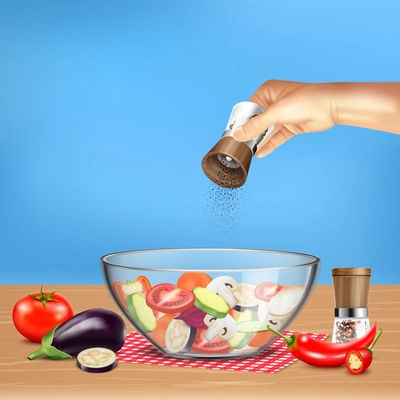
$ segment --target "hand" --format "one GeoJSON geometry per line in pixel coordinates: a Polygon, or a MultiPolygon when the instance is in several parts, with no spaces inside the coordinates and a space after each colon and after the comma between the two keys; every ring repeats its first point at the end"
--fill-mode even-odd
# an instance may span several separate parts
{"type": "Polygon", "coordinates": [[[324,87],[324,85],[272,80],[264,83],[254,94],[249,101],[256,103],[263,107],[265,111],[252,119],[234,132],[235,139],[239,141],[247,141],[257,136],[270,126],[275,125],[274,129],[265,139],[262,146],[256,153],[256,157],[264,157],[291,138],[300,133],[322,131],[329,129],[336,124],[337,106],[330,100],[328,92],[324,87]]]}
{"type": "Polygon", "coordinates": [[[266,130],[270,125],[275,125],[273,131],[269,133],[256,153],[256,157],[264,157],[291,138],[300,133],[324,131],[337,124],[349,125],[400,133],[400,83],[318,83],[314,84],[275,80],[271,80],[264,83],[253,95],[249,101],[256,103],[263,107],[265,111],[252,119],[234,132],[235,139],[239,141],[247,141],[257,136],[266,130]]]}

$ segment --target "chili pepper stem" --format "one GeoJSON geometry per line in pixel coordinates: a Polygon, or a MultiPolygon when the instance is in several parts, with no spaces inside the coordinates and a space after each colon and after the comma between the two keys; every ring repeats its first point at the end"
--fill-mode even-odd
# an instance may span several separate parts
{"type": "Polygon", "coordinates": [[[373,358],[374,355],[373,348],[378,340],[382,333],[382,329],[379,329],[379,330],[376,336],[370,346],[368,347],[362,346],[364,347],[371,352],[373,358]]]}
{"type": "Polygon", "coordinates": [[[273,328],[271,326],[267,325],[267,329],[279,336],[285,340],[288,346],[292,345],[294,341],[293,335],[292,337],[290,337],[286,336],[279,332],[273,328]]]}

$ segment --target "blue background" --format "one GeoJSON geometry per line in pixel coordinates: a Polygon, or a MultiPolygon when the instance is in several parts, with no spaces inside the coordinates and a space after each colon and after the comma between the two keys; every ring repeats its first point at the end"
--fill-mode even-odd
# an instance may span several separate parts
{"type": "Polygon", "coordinates": [[[253,160],[247,184],[232,195],[214,187],[201,171],[201,159],[222,135],[233,105],[248,98],[268,78],[312,82],[339,81],[399,81],[400,66],[398,6],[395,2],[335,1],[70,1],[0,1],[0,217],[1,283],[103,283],[98,259],[106,253],[135,249],[178,247],[226,247],[286,250],[316,254],[322,261],[319,283],[331,284],[331,268],[342,266],[364,266],[372,268],[372,283],[400,283],[398,258],[400,215],[400,135],[338,125],[327,132],[298,135],[266,158],[253,160]],[[234,211],[223,209],[228,201],[236,205],[234,211]]]}

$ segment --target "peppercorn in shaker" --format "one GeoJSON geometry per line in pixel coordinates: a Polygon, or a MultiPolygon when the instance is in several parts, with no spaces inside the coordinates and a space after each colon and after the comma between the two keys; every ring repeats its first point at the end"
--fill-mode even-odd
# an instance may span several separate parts
{"type": "Polygon", "coordinates": [[[371,272],[371,268],[335,268],[332,270],[335,304],[335,315],[332,339],[332,343],[341,343],[350,342],[359,338],[366,334],[370,328],[370,324],[368,316],[368,305],[369,289],[371,272]]]}

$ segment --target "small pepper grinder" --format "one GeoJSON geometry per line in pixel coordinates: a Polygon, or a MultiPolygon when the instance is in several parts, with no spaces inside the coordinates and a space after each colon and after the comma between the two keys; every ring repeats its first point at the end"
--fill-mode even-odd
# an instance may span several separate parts
{"type": "Polygon", "coordinates": [[[266,138],[267,133],[273,131],[274,124],[264,132],[255,138],[245,142],[239,142],[234,139],[233,134],[234,130],[247,122],[252,118],[264,111],[262,107],[257,104],[250,102],[240,102],[234,106],[224,133],[220,139],[216,144],[204,157],[202,161],[202,168],[206,176],[215,183],[221,186],[229,188],[237,188],[243,185],[247,178],[252,158],[261,142],[266,138]]]}
{"type": "Polygon", "coordinates": [[[341,343],[350,342],[359,338],[366,334],[370,328],[370,324],[368,316],[368,305],[369,289],[371,272],[371,268],[333,268],[332,273],[334,290],[335,306],[335,315],[332,338],[332,343],[341,343]]]}

